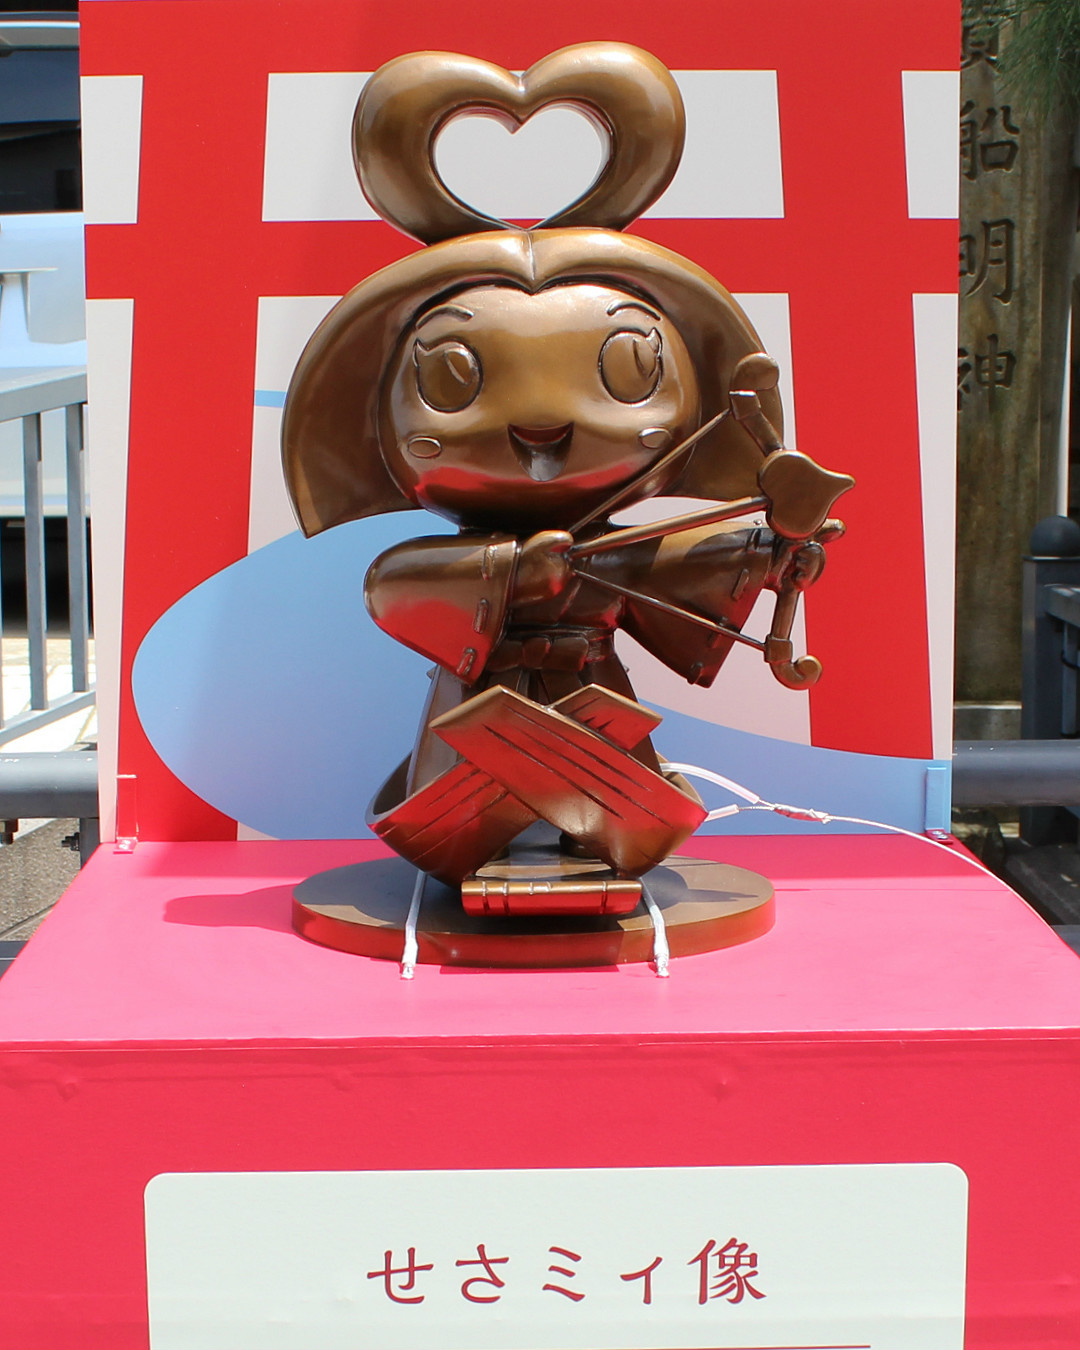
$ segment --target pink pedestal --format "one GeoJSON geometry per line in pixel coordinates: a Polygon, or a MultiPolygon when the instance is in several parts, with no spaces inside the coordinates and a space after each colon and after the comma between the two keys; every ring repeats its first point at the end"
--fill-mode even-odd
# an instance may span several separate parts
{"type": "Polygon", "coordinates": [[[1072,954],[1009,890],[958,858],[902,838],[871,837],[694,840],[694,849],[769,874],[779,891],[776,929],[750,945],[677,961],[667,982],[640,966],[557,972],[487,972],[422,966],[410,985],[394,967],[307,944],[290,930],[291,884],[312,872],[374,855],[379,846],[338,842],[141,844],[130,857],[100,850],[0,985],[0,1126],[7,1163],[0,1207],[0,1349],[11,1350],[141,1350],[148,1345],[143,1189],[158,1172],[199,1172],[953,1162],[970,1180],[967,1346],[972,1350],[1076,1350],[1080,1333],[1080,966],[1072,954]]]}

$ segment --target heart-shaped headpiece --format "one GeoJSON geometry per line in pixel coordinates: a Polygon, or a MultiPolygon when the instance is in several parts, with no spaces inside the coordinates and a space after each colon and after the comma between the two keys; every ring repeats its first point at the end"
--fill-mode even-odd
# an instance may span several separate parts
{"type": "Polygon", "coordinates": [[[594,183],[573,202],[540,224],[544,227],[587,226],[620,230],[637,218],[668,186],[680,162],[685,132],[685,115],[679,90],[664,64],[640,48],[614,42],[590,42],[563,48],[543,58],[520,76],[492,63],[455,53],[418,52],[388,62],[370,79],[358,103],[353,124],[354,159],[362,190],[377,213],[404,232],[428,244],[475,232],[509,228],[507,223],[476,211],[448,190],[434,163],[435,138],[450,119],[470,112],[491,115],[513,132],[544,107],[568,106],[590,119],[606,141],[607,157],[594,183]]]}

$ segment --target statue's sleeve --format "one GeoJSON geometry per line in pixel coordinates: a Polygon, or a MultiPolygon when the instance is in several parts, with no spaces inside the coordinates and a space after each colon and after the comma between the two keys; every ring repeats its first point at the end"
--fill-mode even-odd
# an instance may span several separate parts
{"type": "Polygon", "coordinates": [[[365,601],[375,623],[392,637],[455,674],[466,684],[475,683],[502,634],[519,550],[516,540],[503,536],[449,538],[439,537],[411,540],[387,550],[372,563],[365,580],[365,601]]]}
{"type": "MultiPolygon", "coordinates": [[[[717,623],[741,630],[761,589],[768,580],[773,557],[774,536],[767,529],[724,524],[680,532],[660,540],[637,543],[597,556],[592,569],[643,595],[651,596],[676,608],[698,614],[717,623]]],[[[627,599],[620,625],[664,664],[694,684],[710,686],[735,640],[640,600],[627,599]]]]}

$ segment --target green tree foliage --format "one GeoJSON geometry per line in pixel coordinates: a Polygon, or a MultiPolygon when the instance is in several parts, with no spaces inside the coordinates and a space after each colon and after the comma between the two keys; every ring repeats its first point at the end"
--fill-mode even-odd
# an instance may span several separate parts
{"type": "Polygon", "coordinates": [[[964,20],[979,39],[996,41],[1000,49],[998,68],[1002,83],[1020,93],[1035,107],[1045,112],[1059,102],[1071,111],[1080,111],[1080,0],[964,0],[964,20]]]}

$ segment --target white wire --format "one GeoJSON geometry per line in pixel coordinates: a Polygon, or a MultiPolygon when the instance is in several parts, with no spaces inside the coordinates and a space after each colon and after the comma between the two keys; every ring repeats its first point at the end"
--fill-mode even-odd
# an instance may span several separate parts
{"type": "Polygon", "coordinates": [[[763,807],[742,807],[736,804],[732,804],[722,808],[715,809],[707,814],[704,823],[732,816],[738,814],[743,810],[758,809],[768,809],[763,807]]]}
{"type": "Polygon", "coordinates": [[[702,823],[734,815],[745,811],[762,810],[773,812],[795,819],[810,821],[823,825],[835,822],[867,826],[903,835],[943,850],[987,875],[999,880],[994,873],[971,855],[958,851],[949,844],[921,833],[880,821],[829,813],[815,809],[768,802],[744,786],[700,766],[664,762],[664,771],[675,771],[691,777],[698,777],[726,789],[753,804],[747,806],[731,805],[709,812],[702,823]]]}
{"type": "Polygon", "coordinates": [[[647,886],[642,881],[642,895],[654,929],[654,941],[653,954],[657,977],[668,978],[670,974],[669,968],[670,952],[666,934],[666,927],[662,912],[651,895],[647,886]]]}
{"type": "Polygon", "coordinates": [[[427,877],[426,873],[418,869],[411,902],[405,924],[403,949],[401,967],[401,979],[413,980],[418,957],[417,923],[427,877]]]}
{"type": "Polygon", "coordinates": [[[710,770],[693,765],[664,761],[661,766],[664,773],[677,772],[701,778],[725,789],[751,803],[761,803],[763,799],[751,790],[710,770]]]}
{"type": "Polygon", "coordinates": [[[825,817],[823,823],[838,822],[869,826],[904,835],[945,851],[953,858],[957,858],[996,880],[1001,880],[990,869],[969,853],[960,852],[949,844],[924,834],[883,822],[841,815],[834,815],[822,813],[825,817]]]}

